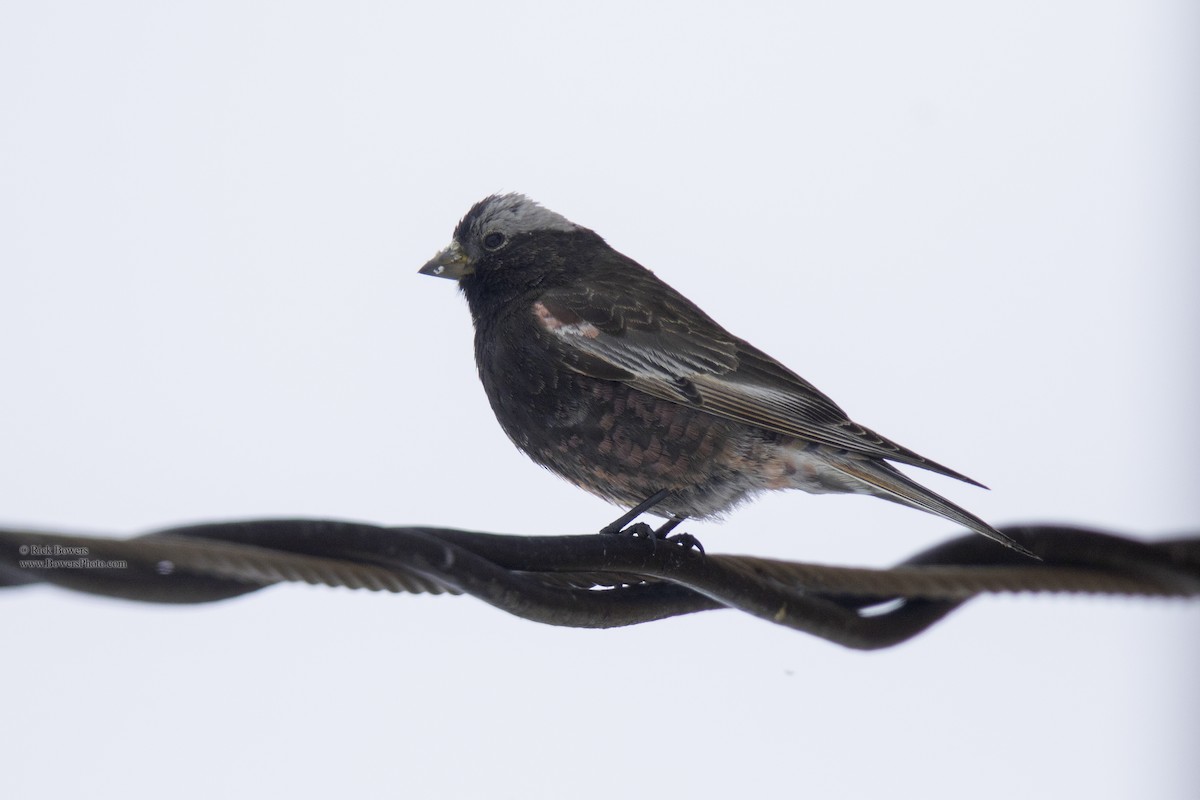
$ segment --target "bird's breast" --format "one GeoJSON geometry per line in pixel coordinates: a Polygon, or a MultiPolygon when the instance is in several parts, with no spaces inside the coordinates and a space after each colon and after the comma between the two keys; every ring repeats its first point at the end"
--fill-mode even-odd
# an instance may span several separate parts
{"type": "Polygon", "coordinates": [[[498,319],[491,324],[477,324],[475,342],[477,367],[484,390],[501,426],[517,445],[525,449],[528,441],[540,431],[566,427],[582,422],[591,411],[571,390],[570,374],[557,363],[541,332],[533,329],[532,322],[511,317],[498,319]]]}

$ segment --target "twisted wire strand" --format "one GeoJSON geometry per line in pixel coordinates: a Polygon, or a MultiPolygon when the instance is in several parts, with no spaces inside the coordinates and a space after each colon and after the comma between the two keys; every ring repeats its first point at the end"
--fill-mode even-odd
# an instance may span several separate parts
{"type": "Polygon", "coordinates": [[[399,593],[468,594],[512,614],[543,623],[579,627],[610,627],[635,624],[698,611],[731,608],[856,649],[887,647],[915,636],[976,595],[1003,592],[1064,592],[1156,597],[1200,597],[1200,536],[1148,543],[1093,530],[1052,525],[1008,527],[1002,530],[1043,557],[1038,563],[972,535],[947,541],[887,570],[808,564],[745,556],[705,555],[670,544],[616,536],[523,537],[426,527],[388,527],[329,520],[263,520],[178,527],[125,540],[24,530],[0,530],[0,587],[47,583],[74,590],[151,602],[206,603],[286,582],[399,593]],[[47,567],[29,565],[56,547],[67,554],[85,552],[92,565],[47,567]]]}

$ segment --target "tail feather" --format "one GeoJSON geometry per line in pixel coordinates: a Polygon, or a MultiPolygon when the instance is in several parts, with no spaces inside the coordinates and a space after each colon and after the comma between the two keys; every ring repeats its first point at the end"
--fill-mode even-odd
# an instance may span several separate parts
{"type": "Polygon", "coordinates": [[[981,519],[916,482],[886,462],[878,460],[840,459],[829,463],[839,471],[866,484],[870,494],[937,515],[964,526],[1004,546],[1031,558],[1041,560],[1038,556],[981,519]]]}

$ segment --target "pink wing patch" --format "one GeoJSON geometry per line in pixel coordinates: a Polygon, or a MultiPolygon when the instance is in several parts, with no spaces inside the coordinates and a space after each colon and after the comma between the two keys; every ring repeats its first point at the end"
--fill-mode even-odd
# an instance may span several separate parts
{"type": "Polygon", "coordinates": [[[533,304],[533,311],[535,316],[544,329],[562,336],[579,336],[590,339],[594,339],[600,336],[601,331],[592,324],[569,312],[556,314],[549,309],[540,299],[533,304]]]}

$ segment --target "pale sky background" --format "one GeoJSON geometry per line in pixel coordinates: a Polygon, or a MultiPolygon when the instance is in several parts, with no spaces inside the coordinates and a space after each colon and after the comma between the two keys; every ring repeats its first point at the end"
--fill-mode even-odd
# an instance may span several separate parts
{"type": "MultiPolygon", "coordinates": [[[[189,522],[298,515],[536,534],[591,532],[617,511],[530,464],[500,433],[474,373],[469,316],[451,284],[416,275],[473,202],[496,190],[522,191],[601,235],[831,395],[862,423],[992,486],[990,493],[929,475],[927,483],[995,524],[1062,521],[1157,538],[1200,528],[1196,308],[1200,259],[1200,11],[1189,2],[952,2],[608,4],[588,12],[557,3],[3,3],[0,14],[0,523],[123,536],[189,522]]],[[[207,607],[150,606],[37,589],[0,593],[4,722],[0,727],[0,797],[208,797],[219,796],[654,797],[1195,798],[1200,781],[1200,604],[1180,602],[1034,596],[979,599],[918,639],[888,651],[860,654],[729,611],[627,629],[588,632],[535,625],[466,598],[389,596],[290,585],[207,607]]],[[[716,524],[686,525],[710,550],[853,565],[886,565],[959,532],[942,520],[875,500],[776,493],[716,524]]]]}

